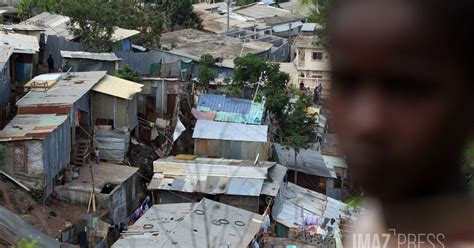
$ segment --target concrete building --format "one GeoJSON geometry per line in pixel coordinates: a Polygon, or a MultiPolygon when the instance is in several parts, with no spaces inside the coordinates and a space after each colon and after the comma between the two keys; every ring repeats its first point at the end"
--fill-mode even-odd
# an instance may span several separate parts
{"type": "Polygon", "coordinates": [[[248,247],[255,236],[260,230],[263,224],[264,216],[229,205],[217,202],[208,199],[204,199],[198,203],[160,204],[152,206],[135,224],[129,227],[129,231],[122,233],[122,237],[111,247],[116,248],[129,247],[133,248],[144,247],[227,247],[231,248],[244,247],[248,247]]]}
{"type": "Polygon", "coordinates": [[[0,133],[0,143],[6,147],[5,156],[5,163],[0,165],[0,169],[7,173],[28,187],[32,190],[43,193],[44,200],[52,193],[57,177],[69,163],[71,151],[70,142],[70,123],[67,115],[45,114],[18,114],[0,133]]]}
{"type": "Polygon", "coordinates": [[[108,214],[107,216],[111,224],[119,224],[126,220],[130,215],[138,206],[138,201],[140,197],[140,185],[139,181],[138,168],[120,165],[102,163],[93,167],[86,166],[81,168],[79,177],[62,185],[55,186],[55,192],[62,198],[73,204],[78,204],[87,206],[92,192],[95,191],[97,208],[107,210],[108,214]],[[94,188],[92,188],[92,180],[91,173],[93,174],[94,180],[94,188]]]}
{"type": "Polygon", "coordinates": [[[123,161],[126,154],[127,154],[131,135],[137,133],[135,132],[138,125],[137,112],[137,95],[142,89],[143,85],[138,83],[112,76],[106,75],[92,89],[91,99],[92,105],[92,122],[94,126],[95,141],[95,145],[102,152],[100,158],[111,161],[123,161]]]}
{"type": "Polygon", "coordinates": [[[154,162],[154,175],[152,180],[147,189],[153,192],[154,203],[161,203],[198,202],[204,197],[210,198],[223,203],[231,205],[254,212],[258,212],[264,207],[265,197],[276,197],[286,172],[286,168],[273,162],[262,162],[256,165],[251,161],[224,159],[198,158],[191,160],[181,160],[175,157],[171,157],[164,159],[160,159],[154,162]]]}
{"type": "Polygon", "coordinates": [[[274,46],[270,43],[258,41],[242,42],[238,39],[220,35],[207,33],[205,32],[192,29],[187,29],[183,30],[161,34],[161,39],[162,47],[171,51],[176,51],[185,54],[191,55],[199,58],[204,54],[211,54],[219,62],[215,64],[233,68],[233,60],[238,57],[252,54],[267,59],[271,58],[271,48],[274,46]]]}
{"type": "Polygon", "coordinates": [[[304,83],[305,87],[309,87],[313,90],[320,82],[323,86],[322,97],[328,97],[330,90],[330,77],[329,54],[320,44],[319,46],[316,36],[300,34],[295,41],[293,50],[295,54],[294,62],[297,70],[297,76],[298,86],[300,83],[304,83]]]}
{"type": "Polygon", "coordinates": [[[79,52],[67,51],[60,51],[62,60],[61,62],[62,68],[71,68],[70,72],[76,72],[99,71],[107,71],[107,74],[114,75],[119,68],[119,62],[122,60],[113,53],[95,53],[85,52],[77,51],[79,52]]]}
{"type": "Polygon", "coordinates": [[[270,144],[268,140],[268,126],[264,125],[251,125],[235,123],[211,121],[207,120],[198,120],[195,126],[193,136],[192,136],[195,141],[194,151],[197,156],[216,158],[224,158],[250,160],[254,160],[258,158],[259,161],[267,161],[270,153],[270,144]]]}

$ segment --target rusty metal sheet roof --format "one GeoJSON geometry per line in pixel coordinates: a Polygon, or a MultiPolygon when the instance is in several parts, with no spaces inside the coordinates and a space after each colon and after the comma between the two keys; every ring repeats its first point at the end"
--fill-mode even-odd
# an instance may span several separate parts
{"type": "MultiPolygon", "coordinates": [[[[192,160],[160,159],[154,162],[154,168],[155,174],[148,188],[150,190],[169,190],[192,193],[193,192],[199,192],[209,194],[223,194],[234,195],[259,196],[265,180],[268,178],[268,169],[275,163],[265,163],[261,166],[250,165],[242,166],[243,162],[236,161],[232,166],[232,160],[214,159],[203,159],[198,162],[192,160]],[[221,160],[222,164],[216,164],[221,160]]],[[[246,165],[250,162],[246,160],[246,165]]]]}
{"type": "Polygon", "coordinates": [[[67,116],[65,115],[46,114],[30,115],[23,115],[19,114],[2,130],[0,132],[0,141],[4,141],[25,140],[37,139],[41,140],[44,139],[51,133],[59,126],[67,120],[67,116]]]}

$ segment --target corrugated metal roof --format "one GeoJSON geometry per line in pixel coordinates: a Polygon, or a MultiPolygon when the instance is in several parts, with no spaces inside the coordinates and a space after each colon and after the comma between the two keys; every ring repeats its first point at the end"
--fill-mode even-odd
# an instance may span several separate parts
{"type": "Polygon", "coordinates": [[[304,23],[302,27],[302,30],[300,31],[307,32],[314,32],[318,27],[319,29],[320,25],[316,23],[304,23]]]}
{"type": "Polygon", "coordinates": [[[6,241],[15,245],[18,241],[26,238],[28,240],[34,240],[35,244],[35,247],[49,247],[51,248],[68,247],[63,245],[53,238],[43,233],[25,221],[17,215],[11,212],[6,208],[0,205],[0,236],[6,241]]]}
{"type": "Polygon", "coordinates": [[[39,44],[38,39],[34,36],[20,34],[16,33],[6,32],[1,32],[0,35],[0,44],[8,45],[9,46],[13,47],[14,51],[14,53],[33,54],[40,51],[39,50],[39,44]]]}
{"type": "Polygon", "coordinates": [[[335,156],[323,155],[322,156],[325,162],[333,167],[346,168],[348,168],[347,164],[344,158],[335,156]]]}
{"type": "Polygon", "coordinates": [[[112,35],[112,39],[116,41],[118,41],[131,37],[140,33],[139,31],[135,30],[126,29],[117,27],[114,28],[114,32],[112,35]]]}
{"type": "Polygon", "coordinates": [[[40,27],[36,25],[30,24],[10,24],[8,25],[0,25],[1,28],[6,30],[25,31],[43,31],[45,30],[44,27],[40,27]]]}
{"type": "Polygon", "coordinates": [[[207,94],[200,94],[197,109],[202,112],[217,112],[214,120],[219,121],[224,121],[238,123],[257,124],[261,124],[264,110],[264,102],[253,102],[252,100],[237,98],[228,97],[223,95],[207,94]]]}
{"type": "Polygon", "coordinates": [[[263,216],[238,208],[204,198],[201,202],[192,205],[188,203],[172,204],[161,204],[152,206],[136,223],[128,228],[128,233],[124,233],[124,237],[113,244],[112,248],[129,247],[227,247],[231,248],[236,247],[247,247],[260,229],[262,224],[263,216]],[[212,224],[221,219],[227,220],[230,224],[212,224]],[[147,223],[151,228],[146,230],[144,227],[147,223]],[[243,226],[238,223],[244,223],[243,226]]]}
{"type": "Polygon", "coordinates": [[[104,71],[98,71],[94,72],[78,72],[70,73],[70,77],[63,76],[52,88],[45,92],[42,90],[31,90],[21,99],[17,103],[17,107],[23,107],[39,105],[71,105],[78,101],[81,97],[90,91],[94,85],[100,81],[107,73],[104,71]]]}
{"type": "Polygon", "coordinates": [[[121,61],[122,59],[116,56],[115,53],[96,53],[77,51],[60,51],[61,55],[61,57],[65,58],[82,59],[94,60],[105,61],[121,61]]]}
{"type": "Polygon", "coordinates": [[[68,40],[72,40],[76,38],[67,28],[67,24],[70,20],[70,18],[65,16],[60,15],[46,12],[44,12],[31,18],[19,24],[26,24],[35,25],[40,27],[44,27],[46,35],[53,35],[63,37],[68,40]]]}
{"type": "MultiPolygon", "coordinates": [[[[154,162],[154,170],[155,174],[148,188],[150,190],[169,190],[192,193],[199,192],[209,194],[222,194],[252,196],[259,196],[264,182],[267,178],[267,167],[246,166],[240,165],[244,163],[236,162],[232,164],[232,160],[224,161],[217,159],[213,161],[209,159],[198,160],[191,162],[188,160],[160,159],[154,162]]],[[[246,161],[245,164],[251,163],[246,161]]]]}
{"type": "Polygon", "coordinates": [[[94,91],[106,94],[124,99],[131,100],[137,93],[142,92],[143,84],[136,83],[131,81],[119,78],[114,76],[107,75],[98,82],[92,89],[94,91]]]}
{"type": "Polygon", "coordinates": [[[59,126],[67,120],[67,116],[63,115],[48,114],[28,115],[21,115],[21,114],[14,117],[11,121],[4,129],[0,131],[0,141],[25,140],[36,139],[43,140],[59,126]]]}
{"type": "Polygon", "coordinates": [[[164,247],[226,247],[230,248],[237,247],[247,247],[260,229],[263,221],[263,216],[252,212],[204,198],[190,215],[185,218],[179,226],[179,232],[174,232],[164,247]],[[214,220],[225,219],[230,223],[226,225],[219,225],[213,224],[214,220]],[[244,223],[243,227],[235,223],[244,223]]]}
{"type": "Polygon", "coordinates": [[[294,150],[290,148],[287,151],[287,148],[279,144],[275,143],[274,146],[275,152],[278,158],[277,158],[280,163],[283,164],[287,161],[287,165],[289,169],[296,170],[308,174],[315,175],[323,177],[332,178],[337,178],[334,167],[331,165],[326,164],[320,152],[312,150],[308,150],[304,149],[300,150],[297,156],[297,165],[295,165],[295,157],[294,150]]]}
{"type": "Polygon", "coordinates": [[[10,56],[13,54],[13,48],[10,46],[5,45],[1,44],[0,45],[0,69],[3,69],[8,61],[9,61],[10,56]]]}
{"type": "Polygon", "coordinates": [[[285,176],[287,172],[287,168],[286,167],[279,164],[275,164],[275,165],[270,168],[269,168],[268,172],[269,176],[264,182],[261,192],[261,194],[275,197],[278,193],[283,182],[285,176]]]}
{"type": "MultiPolygon", "coordinates": [[[[26,24],[35,25],[40,27],[44,27],[46,35],[53,35],[62,37],[68,40],[72,40],[78,37],[68,30],[67,24],[70,20],[70,18],[66,16],[45,12],[44,12],[21,23],[22,24],[26,24]]],[[[141,32],[135,30],[131,30],[115,27],[114,33],[112,35],[112,40],[118,41],[132,36],[141,32]]]]}
{"type": "MultiPolygon", "coordinates": [[[[278,33],[283,32],[288,32],[290,29],[290,24],[288,23],[284,24],[275,26],[272,28],[274,32],[278,33]]],[[[296,21],[298,22],[291,22],[291,29],[299,28],[299,27],[303,26],[303,23],[300,21],[296,21]]]]}
{"type": "Polygon", "coordinates": [[[288,183],[282,186],[279,194],[275,201],[272,211],[272,217],[278,222],[290,228],[296,228],[301,227],[303,222],[301,211],[303,207],[303,216],[319,216],[321,219],[326,218],[334,218],[336,221],[336,225],[338,225],[341,218],[351,218],[342,211],[346,208],[346,204],[325,195],[299,186],[292,183],[288,183]]]}
{"type": "Polygon", "coordinates": [[[200,139],[223,140],[236,141],[259,142],[268,142],[268,125],[251,125],[234,123],[222,122],[203,120],[198,120],[196,124],[194,129],[193,138],[200,139]]]}
{"type": "Polygon", "coordinates": [[[132,225],[128,227],[128,231],[138,233],[134,235],[123,235],[123,238],[119,239],[112,246],[113,248],[146,247],[164,247],[166,241],[168,236],[166,234],[174,232],[178,227],[182,220],[193,211],[193,209],[200,203],[178,203],[176,204],[159,204],[151,206],[149,210],[132,225]],[[152,227],[144,229],[145,225],[152,227]],[[153,235],[154,233],[158,233],[158,235],[153,235]]]}

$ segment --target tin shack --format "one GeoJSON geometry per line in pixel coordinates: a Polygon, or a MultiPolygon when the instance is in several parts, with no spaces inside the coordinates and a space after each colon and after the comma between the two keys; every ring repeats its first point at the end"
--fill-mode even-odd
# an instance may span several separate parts
{"type": "Polygon", "coordinates": [[[141,92],[143,85],[138,83],[112,76],[106,75],[103,79],[92,88],[92,118],[97,147],[102,151],[102,158],[107,160],[116,161],[123,161],[124,157],[128,150],[131,133],[134,133],[138,125],[137,114],[137,93],[141,92]]]}
{"type": "Polygon", "coordinates": [[[268,125],[252,125],[236,123],[221,122],[205,120],[198,120],[194,129],[193,138],[195,141],[194,153],[198,156],[214,158],[222,158],[237,159],[267,161],[269,157],[270,144],[268,141],[268,125]]]}
{"type": "Polygon", "coordinates": [[[267,197],[276,197],[286,173],[286,168],[273,162],[262,162],[257,165],[253,161],[213,158],[197,158],[190,160],[183,160],[176,157],[169,157],[165,159],[160,159],[154,162],[154,175],[147,189],[152,192],[154,203],[165,203],[198,202],[204,197],[208,198],[254,212],[259,212],[266,207],[265,202],[267,197]]]}
{"type": "Polygon", "coordinates": [[[0,164],[0,169],[25,185],[31,190],[42,192],[45,200],[52,193],[57,177],[68,164],[70,160],[70,123],[67,115],[45,114],[32,115],[30,114],[18,114],[0,133],[0,144],[5,147],[5,159],[4,163],[0,164]]]}

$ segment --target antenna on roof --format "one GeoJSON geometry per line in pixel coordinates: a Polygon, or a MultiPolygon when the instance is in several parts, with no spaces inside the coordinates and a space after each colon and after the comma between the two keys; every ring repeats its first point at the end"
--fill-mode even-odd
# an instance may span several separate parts
{"type": "Polygon", "coordinates": [[[71,77],[70,72],[71,74],[72,67],[73,66],[69,67],[65,74],[65,75],[64,79],[67,80],[69,80],[71,77]]]}
{"type": "Polygon", "coordinates": [[[259,158],[260,153],[258,153],[256,158],[254,162],[255,167],[257,164],[258,166],[259,158]]]}

